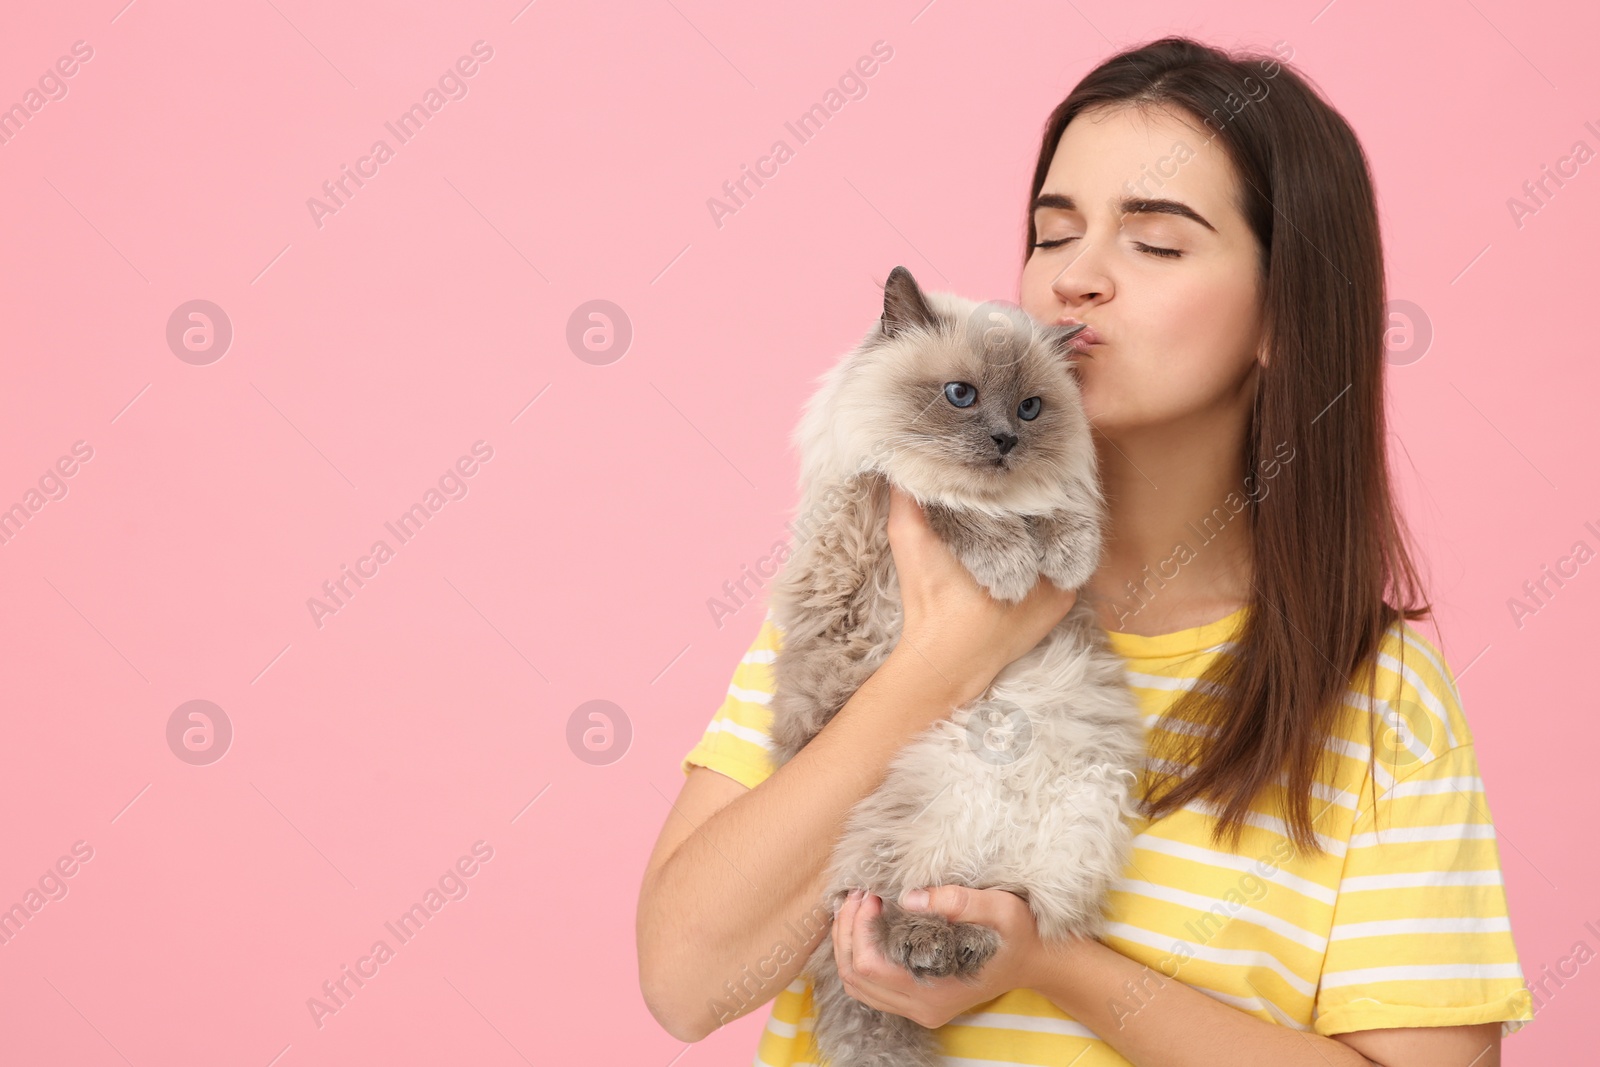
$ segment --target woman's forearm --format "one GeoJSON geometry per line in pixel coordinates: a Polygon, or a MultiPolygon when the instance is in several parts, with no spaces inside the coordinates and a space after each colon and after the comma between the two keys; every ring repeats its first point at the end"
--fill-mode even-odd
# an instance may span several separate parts
{"type": "Polygon", "coordinates": [[[1096,940],[1083,939],[1043,946],[1035,956],[1028,984],[1139,1067],[1373,1067],[1373,1062],[1340,1041],[1256,1018],[1137,961],[1096,940]]]}
{"type": "Polygon", "coordinates": [[[815,738],[756,788],[721,807],[678,847],[642,890],[641,957],[651,960],[648,981],[679,1036],[693,1041],[770,1000],[800,972],[812,950],[828,933],[832,916],[822,902],[829,858],[851,808],[880,784],[893,757],[912,737],[982,690],[945,677],[910,653],[895,652],[868,679],[815,738]]]}

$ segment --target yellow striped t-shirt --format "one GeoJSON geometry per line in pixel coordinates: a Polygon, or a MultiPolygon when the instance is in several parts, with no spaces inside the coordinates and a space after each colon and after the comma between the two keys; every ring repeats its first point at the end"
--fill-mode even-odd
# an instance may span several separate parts
{"type": "MultiPolygon", "coordinates": [[[[1460,1025],[1499,1021],[1506,1036],[1533,1018],[1533,1004],[1514,947],[1494,828],[1472,740],[1451,672],[1437,649],[1408,624],[1396,624],[1385,636],[1376,665],[1377,703],[1351,689],[1313,789],[1311,812],[1326,854],[1317,858],[1291,847],[1283,814],[1283,780],[1256,799],[1237,852],[1219,850],[1208,839],[1216,809],[1197,801],[1156,822],[1138,819],[1130,863],[1106,902],[1107,946],[1259,1019],[1325,1035],[1375,1028],[1460,1025]]],[[[1038,992],[1018,988],[957,1017],[938,1030],[943,1053],[951,1063],[1129,1065],[1126,1059],[1038,992]]],[[[726,698],[681,768],[704,765],[753,788],[769,776],[772,664],[783,637],[769,613],[732,677],[726,698]]],[[[1191,724],[1161,721],[1163,711],[1233,644],[1248,607],[1214,623],[1160,636],[1109,633],[1151,732],[1191,724]]],[[[778,993],[760,1042],[755,1067],[817,1063],[810,982],[803,976],[778,993]]],[[[1140,1007],[1139,993],[1107,989],[1130,1015],[1140,1007]]]]}

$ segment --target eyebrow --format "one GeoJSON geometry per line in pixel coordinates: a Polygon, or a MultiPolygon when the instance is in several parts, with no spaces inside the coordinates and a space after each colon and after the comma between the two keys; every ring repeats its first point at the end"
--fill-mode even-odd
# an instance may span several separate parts
{"type": "MultiPolygon", "coordinates": [[[[1175,200],[1132,197],[1126,197],[1117,204],[1122,214],[1168,214],[1189,219],[1198,223],[1215,233],[1215,227],[1199,214],[1187,205],[1175,200]]],[[[1042,193],[1034,200],[1030,214],[1046,207],[1077,212],[1077,204],[1073,197],[1055,193],[1042,193]]]]}

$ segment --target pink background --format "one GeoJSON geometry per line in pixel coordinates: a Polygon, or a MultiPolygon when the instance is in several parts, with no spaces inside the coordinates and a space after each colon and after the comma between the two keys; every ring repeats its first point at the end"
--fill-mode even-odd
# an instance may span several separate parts
{"type": "MultiPolygon", "coordinates": [[[[638,992],[633,923],[640,872],[681,778],[677,763],[710,718],[762,611],[755,602],[718,628],[706,602],[785,537],[796,469],[786,438],[815,376],[869,328],[888,269],[904,263],[929,287],[1014,300],[1026,186],[1043,118],[1084,72],[1118,48],[1175,31],[1264,50],[1280,40],[1361,135],[1378,182],[1392,290],[1432,322],[1428,349],[1397,349],[1391,375],[1397,477],[1425,556],[1492,801],[1522,964],[1531,981],[1596,936],[1594,833],[1597,782],[1593,655],[1600,563],[1589,563],[1519,628],[1506,603],[1581,540],[1600,550],[1592,292],[1600,176],[1592,162],[1519,229],[1506,202],[1600,126],[1594,7],[1343,3],[1194,5],[909,3],[786,8],[665,0],[602,8],[557,0],[340,5],[278,0],[217,4],[112,1],[14,7],[0,36],[0,104],[17,101],[81,39],[94,53],[0,150],[6,361],[0,397],[0,508],[55,493],[0,550],[0,586],[8,616],[0,905],[20,901],[79,840],[94,852],[0,952],[0,1061],[79,1064],[748,1063],[766,1008],[687,1049],[653,1023],[638,992]],[[219,305],[234,330],[223,358],[186,362],[167,343],[168,318],[192,299],[219,305]],[[215,703],[234,733],[222,759],[194,765],[167,738],[174,711],[192,699],[215,703]],[[626,354],[581,360],[567,341],[569,318],[597,298],[618,304],[633,328],[626,354]],[[894,53],[809,144],[785,130],[881,39],[894,53]],[[481,39],[494,53],[407,144],[384,130],[481,39]],[[705,203],[782,136],[796,155],[720,228],[705,203]],[[398,948],[320,1028],[306,1002],[382,937],[398,948]],[[382,137],[395,153],[320,227],[305,203],[382,137]],[[382,537],[398,548],[320,627],[306,604],[382,537]],[[384,930],[464,856],[473,875],[408,944],[384,930]],[[621,708],[603,766],[579,759],[573,717],[591,699],[621,708]],[[405,545],[384,529],[444,479],[439,512],[405,545]],[[81,440],[93,457],[45,476],[81,440]]],[[[1600,986],[1593,966],[1580,970],[1507,1047],[1507,1063],[1573,1062],[1600,986]]]]}

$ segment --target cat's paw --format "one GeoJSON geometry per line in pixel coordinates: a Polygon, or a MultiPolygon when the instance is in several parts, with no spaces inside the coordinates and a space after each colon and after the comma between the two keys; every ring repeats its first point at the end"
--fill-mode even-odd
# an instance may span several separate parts
{"type": "Polygon", "coordinates": [[[930,526],[979,584],[998,600],[1014,603],[1024,598],[1036,583],[1039,571],[1037,553],[1026,522],[1022,517],[985,515],[977,512],[958,511],[936,504],[926,504],[923,509],[930,526]]]}
{"type": "Polygon", "coordinates": [[[1038,570],[1060,589],[1080,589],[1090,578],[1098,565],[1102,547],[1102,537],[1099,524],[1089,517],[1069,512],[1059,512],[1041,516],[1029,516],[1028,521],[1037,549],[1038,570]]]}
{"type": "Polygon", "coordinates": [[[964,560],[976,581],[996,599],[1008,603],[1018,602],[1028,594],[1036,583],[1039,571],[1033,562],[1020,557],[1007,558],[997,555],[984,555],[971,560],[964,560]]]}
{"type": "Polygon", "coordinates": [[[891,899],[883,899],[882,911],[875,919],[875,931],[884,955],[922,981],[951,976],[972,977],[996,954],[1002,943],[999,933],[989,927],[972,923],[953,923],[937,914],[907,911],[891,899]]]}

